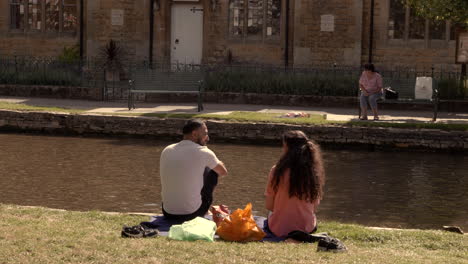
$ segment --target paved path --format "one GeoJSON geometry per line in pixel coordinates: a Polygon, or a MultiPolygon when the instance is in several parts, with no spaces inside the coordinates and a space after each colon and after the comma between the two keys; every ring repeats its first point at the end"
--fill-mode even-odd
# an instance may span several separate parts
{"type": "MultiPolygon", "coordinates": [[[[5,102],[20,103],[35,106],[60,107],[66,108],[81,109],[85,110],[90,113],[127,113],[131,112],[146,113],[197,113],[197,108],[195,103],[166,104],[156,103],[136,103],[138,108],[131,111],[128,110],[126,101],[115,101],[111,102],[105,101],[96,101],[61,99],[11,97],[0,96],[0,102],[5,102]]],[[[276,106],[258,105],[236,104],[213,104],[207,103],[203,105],[205,109],[202,113],[228,114],[234,111],[253,111],[271,113],[283,113],[295,111],[305,112],[313,114],[322,114],[326,115],[327,120],[340,121],[344,121],[357,120],[357,108],[306,107],[276,106]]],[[[432,111],[411,111],[383,110],[380,114],[381,121],[396,122],[430,122],[432,118],[432,111]]],[[[468,124],[468,113],[456,113],[440,112],[437,123],[451,123],[468,124]]]]}

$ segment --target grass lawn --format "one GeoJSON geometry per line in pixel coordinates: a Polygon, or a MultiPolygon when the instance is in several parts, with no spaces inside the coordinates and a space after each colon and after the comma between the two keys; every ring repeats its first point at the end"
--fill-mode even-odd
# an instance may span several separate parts
{"type": "Polygon", "coordinates": [[[133,225],[149,219],[145,216],[133,216],[121,214],[108,214],[100,212],[83,212],[61,211],[44,208],[34,208],[0,204],[0,263],[160,263],[330,263],[468,263],[468,236],[441,231],[427,230],[378,230],[356,225],[342,224],[333,222],[319,223],[319,232],[327,232],[343,241],[350,250],[346,253],[316,252],[316,244],[258,243],[234,243],[218,241],[213,243],[199,241],[195,242],[174,241],[164,237],[137,239],[120,238],[120,231],[123,224],[133,225]]]}
{"type": "MultiPolygon", "coordinates": [[[[138,116],[162,118],[184,118],[182,119],[195,118],[230,121],[233,122],[261,122],[278,123],[302,125],[330,125],[356,127],[387,127],[413,129],[439,129],[449,131],[468,131],[468,124],[453,124],[431,123],[397,123],[385,122],[363,121],[348,121],[350,122],[330,121],[326,120],[324,116],[320,115],[311,115],[310,117],[298,118],[282,118],[280,113],[241,112],[237,111],[226,115],[214,114],[201,114],[161,113],[98,113],[96,114],[108,115],[131,116],[138,116]]],[[[0,109],[24,111],[37,111],[58,112],[74,114],[83,114],[87,110],[55,107],[50,107],[34,106],[18,103],[0,102],[0,109]]]]}
{"type": "Polygon", "coordinates": [[[4,102],[0,102],[0,109],[10,110],[25,111],[37,111],[58,112],[62,112],[76,114],[85,112],[87,110],[77,109],[73,109],[58,107],[52,107],[34,106],[26,104],[16,103],[4,102]]]}

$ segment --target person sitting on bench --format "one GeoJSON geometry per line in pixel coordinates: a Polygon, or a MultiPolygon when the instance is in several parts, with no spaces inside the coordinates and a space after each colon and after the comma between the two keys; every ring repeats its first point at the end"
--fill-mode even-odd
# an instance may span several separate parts
{"type": "Polygon", "coordinates": [[[374,115],[374,120],[379,120],[378,112],[377,101],[382,95],[383,90],[382,77],[379,73],[376,72],[373,64],[369,63],[364,65],[364,70],[360,78],[359,82],[359,86],[361,91],[360,98],[360,103],[361,113],[360,120],[367,120],[367,107],[368,101],[374,115]]]}

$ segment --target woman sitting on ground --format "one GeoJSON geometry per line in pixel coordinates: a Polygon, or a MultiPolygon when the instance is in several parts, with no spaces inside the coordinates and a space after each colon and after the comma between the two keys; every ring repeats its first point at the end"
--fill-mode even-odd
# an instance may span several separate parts
{"type": "Polygon", "coordinates": [[[379,120],[378,112],[377,101],[382,95],[383,88],[382,85],[382,78],[379,73],[375,72],[375,68],[373,64],[369,63],[364,65],[364,70],[360,78],[359,82],[359,86],[361,91],[360,98],[360,103],[361,113],[360,120],[367,120],[367,103],[368,101],[374,115],[374,120],[379,120]]]}
{"type": "Polygon", "coordinates": [[[299,231],[311,233],[316,231],[316,217],[315,212],[323,194],[322,190],[324,183],[325,176],[320,148],[316,143],[308,139],[306,135],[301,131],[289,131],[283,134],[283,152],[280,159],[271,170],[268,178],[268,182],[265,194],[266,198],[266,209],[271,211],[268,221],[268,229],[276,236],[285,238],[291,231],[299,231]]]}

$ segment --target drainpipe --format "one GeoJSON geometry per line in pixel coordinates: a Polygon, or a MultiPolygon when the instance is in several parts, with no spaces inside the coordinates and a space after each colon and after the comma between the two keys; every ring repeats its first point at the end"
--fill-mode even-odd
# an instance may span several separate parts
{"type": "Polygon", "coordinates": [[[154,25],[154,0],[150,0],[149,17],[150,17],[149,26],[149,67],[152,68],[153,62],[153,49],[154,25]]]}
{"type": "Polygon", "coordinates": [[[374,24],[374,0],[371,0],[370,20],[369,37],[369,55],[368,62],[371,63],[372,63],[372,59],[373,53],[372,55],[373,49],[373,42],[374,24]]]}
{"type": "Polygon", "coordinates": [[[289,23],[290,25],[289,20],[290,5],[290,1],[288,0],[286,0],[286,5],[285,28],[285,55],[284,53],[285,67],[287,68],[289,65],[289,23]]]}
{"type": "Polygon", "coordinates": [[[83,5],[84,0],[80,0],[80,25],[79,46],[80,58],[81,62],[83,60],[84,52],[84,3],[83,5]]]}

